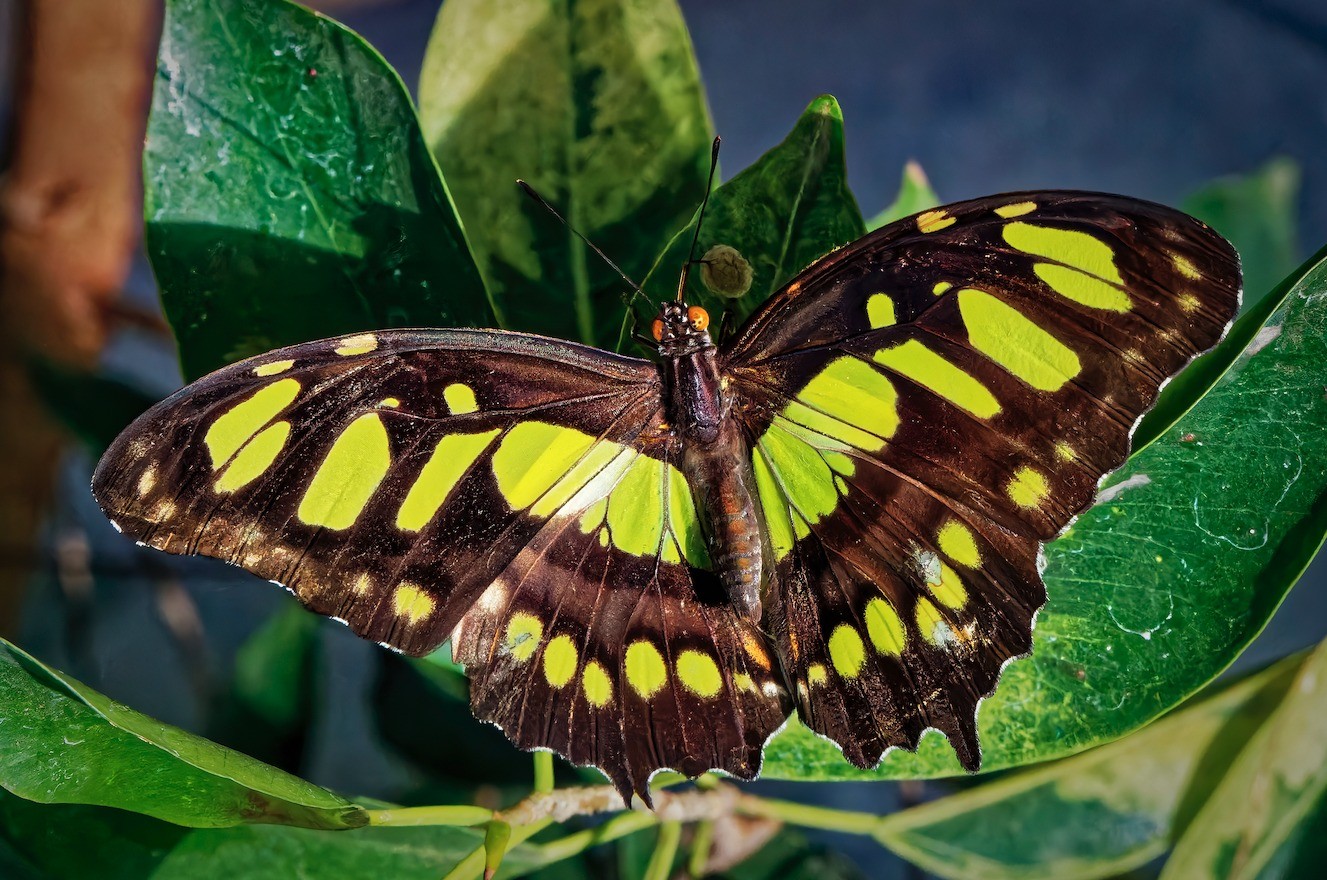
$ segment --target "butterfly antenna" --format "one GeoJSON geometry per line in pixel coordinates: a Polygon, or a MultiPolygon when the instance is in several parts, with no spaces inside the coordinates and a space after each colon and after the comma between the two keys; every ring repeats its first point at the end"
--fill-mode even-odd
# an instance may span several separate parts
{"type": "Polygon", "coordinates": [[[525,181],[518,178],[517,183],[525,193],[537,202],[575,235],[621,277],[633,289],[633,298],[638,295],[645,295],[637,283],[630,278],[599,248],[582,233],[568,223],[564,217],[546,200],[525,181]]]}
{"type": "Polygon", "coordinates": [[[676,302],[682,302],[691,267],[696,261],[694,257],[703,220],[712,189],[721,142],[720,137],[715,136],[712,146],[711,164],[705,194],[701,204],[687,260],[683,267],[677,291],[676,302]]]}

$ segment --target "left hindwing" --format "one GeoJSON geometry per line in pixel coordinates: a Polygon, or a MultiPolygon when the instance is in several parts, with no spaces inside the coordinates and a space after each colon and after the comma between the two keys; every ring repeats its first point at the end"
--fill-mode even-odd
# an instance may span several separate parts
{"type": "Polygon", "coordinates": [[[889,746],[914,747],[923,728],[936,726],[951,737],[965,766],[977,767],[975,704],[993,688],[1004,662],[1030,649],[1032,617],[1045,599],[1037,564],[1040,547],[1090,504],[1102,477],[1125,461],[1132,429],[1168,378],[1220,338],[1239,306],[1238,258],[1230,245],[1198,221],[1158,205],[1096,194],[1033,191],[954,204],[899,221],[821,260],[767,302],[720,355],[753,447],[753,471],[776,565],[768,606],[785,666],[809,726],[837,741],[857,764],[872,765],[889,746]]]}

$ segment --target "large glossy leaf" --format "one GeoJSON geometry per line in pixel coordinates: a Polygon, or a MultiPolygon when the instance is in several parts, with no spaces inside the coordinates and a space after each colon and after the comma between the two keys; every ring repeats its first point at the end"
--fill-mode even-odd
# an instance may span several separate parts
{"type": "MultiPolygon", "coordinates": [[[[820,96],[807,107],[786,139],[730,180],[714,190],[700,231],[696,256],[701,257],[717,244],[733,247],[751,265],[753,278],[749,291],[737,299],[720,298],[702,283],[700,272],[691,273],[686,295],[688,302],[706,307],[715,323],[726,309],[734,329],[761,303],[806,266],[833,249],[861,237],[866,231],[861,213],[847,185],[842,112],[833,96],[820,96]]],[[[694,234],[694,220],[674,236],[643,284],[652,301],[636,300],[635,313],[639,326],[648,327],[658,308],[657,298],[671,298],[694,234]]]]}
{"type": "Polygon", "coordinates": [[[1240,254],[1245,284],[1244,309],[1249,309],[1267,295],[1295,266],[1300,256],[1298,250],[1297,215],[1301,176],[1298,164],[1290,158],[1278,158],[1270,161],[1252,174],[1219,179],[1202,188],[1182,204],[1184,210],[1209,224],[1233,243],[1240,254]]]}
{"type": "MultiPolygon", "coordinates": [[[[1327,797],[1327,643],[1323,643],[1307,660],[1281,706],[1250,741],[1176,847],[1162,875],[1163,880],[1186,880],[1190,878],[1267,878],[1288,876],[1306,821],[1318,818],[1327,797]]],[[[1321,876],[1321,862],[1314,876],[1321,876]]],[[[1312,833],[1320,836],[1321,826],[1312,833]]]]}
{"type": "Polygon", "coordinates": [[[905,166],[899,189],[894,201],[879,213],[866,222],[867,229],[872,231],[895,221],[921,212],[941,204],[920,164],[915,161],[909,161],[905,166]]]}
{"type": "MultiPolygon", "coordinates": [[[[354,880],[371,876],[393,880],[436,880],[483,842],[483,831],[467,828],[443,827],[388,828],[371,827],[335,832],[265,825],[210,829],[185,829],[139,815],[96,807],[34,804],[0,792],[0,838],[49,880],[144,880],[291,880],[354,880]]],[[[516,872],[527,870],[536,863],[529,848],[517,847],[507,853],[503,864],[516,872]]]]}
{"type": "Polygon", "coordinates": [[[446,171],[485,279],[498,301],[507,326],[605,345],[613,344],[622,315],[623,282],[572,233],[516,188],[516,178],[527,179],[577,228],[637,280],[645,274],[669,235],[690,217],[702,195],[709,157],[710,127],[689,38],[675,0],[580,0],[576,3],[512,0],[497,6],[487,0],[449,0],[442,6],[427,52],[420,84],[421,118],[428,141],[446,171]]]}
{"type": "MultiPolygon", "coordinates": [[[[981,705],[979,720],[984,770],[1011,767],[1070,754],[1131,732],[1188,697],[1227,666],[1259,632],[1322,543],[1327,526],[1327,395],[1327,261],[1319,261],[1287,289],[1285,298],[1209,393],[1156,441],[1136,454],[1102,494],[1101,501],[1046,550],[1048,602],[1038,618],[1032,657],[1011,663],[994,695],[981,705]]],[[[959,773],[951,747],[936,733],[925,737],[917,754],[892,751],[876,771],[856,772],[833,747],[794,723],[768,750],[766,773],[781,778],[924,777],[959,773]]]]}
{"type": "Polygon", "coordinates": [[[0,641],[0,786],[25,798],[45,803],[70,803],[112,806],[193,827],[219,827],[255,822],[333,829],[355,828],[366,821],[363,811],[339,796],[248,757],[142,715],[45,666],[13,645],[0,641]]]}
{"type": "Polygon", "coordinates": [[[168,0],[144,158],[147,243],[167,315],[177,335],[185,378],[193,378],[231,361],[278,346],[354,330],[399,326],[493,325],[492,312],[445,187],[420,133],[406,89],[380,55],[345,27],[284,0],[168,0]]]}
{"type": "Polygon", "coordinates": [[[931,874],[962,880],[973,877],[1018,880],[1077,880],[1111,877],[1145,864],[1164,852],[1220,780],[1226,768],[1282,698],[1304,661],[1302,654],[1197,699],[1133,735],[1085,753],[995,780],[883,819],[877,839],[931,874]]]}

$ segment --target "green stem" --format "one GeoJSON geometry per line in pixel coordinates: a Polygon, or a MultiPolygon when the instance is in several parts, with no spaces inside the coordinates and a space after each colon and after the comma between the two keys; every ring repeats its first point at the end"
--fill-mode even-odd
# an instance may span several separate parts
{"type": "Polygon", "coordinates": [[[544,751],[535,751],[533,755],[534,765],[534,792],[538,794],[553,791],[555,787],[553,753],[544,751]]]}
{"type": "MultiPolygon", "coordinates": [[[[464,858],[442,880],[475,880],[483,875],[487,857],[486,848],[481,845],[464,858]]],[[[526,825],[513,827],[506,847],[509,851],[552,824],[554,820],[546,819],[526,825]]]]}
{"type": "Polygon", "coordinates": [[[586,850],[642,830],[656,824],[657,820],[653,813],[643,812],[622,813],[597,827],[574,833],[540,846],[538,851],[541,864],[551,864],[574,856],[586,850]]]}
{"type": "Polygon", "coordinates": [[[744,815],[771,819],[803,827],[874,836],[885,828],[884,817],[866,813],[811,806],[792,802],[745,796],[740,801],[737,811],[744,815]]]}
{"type": "Polygon", "coordinates": [[[471,826],[483,824],[493,819],[493,811],[479,807],[466,805],[431,806],[383,809],[367,811],[369,825],[384,826],[471,826]]]}
{"type": "Polygon", "coordinates": [[[681,823],[677,821],[668,821],[661,825],[656,846],[642,880],[667,880],[671,872],[678,848],[682,827],[681,823]]]}
{"type": "Polygon", "coordinates": [[[713,842],[714,824],[713,820],[704,820],[697,823],[691,845],[688,872],[694,878],[700,878],[704,876],[713,842]]]}

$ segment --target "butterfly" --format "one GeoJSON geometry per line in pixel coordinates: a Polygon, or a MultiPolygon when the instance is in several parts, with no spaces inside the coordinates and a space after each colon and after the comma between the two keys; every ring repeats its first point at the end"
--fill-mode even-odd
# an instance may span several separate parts
{"type": "Polygon", "coordinates": [[[875,766],[889,748],[914,749],[928,727],[947,735],[963,768],[980,767],[976,712],[1009,661],[1031,651],[1034,618],[1047,596],[1040,575],[1041,548],[1093,502],[1100,481],[1127,458],[1132,430],[1168,378],[1221,338],[1239,307],[1241,280],[1237,253],[1205,224],[1160,205],[1102,194],[1042,191],[973,199],[900,220],[821,258],[766,301],[729,339],[712,340],[707,311],[678,300],[663,302],[651,329],[656,359],[632,358],[553,338],[490,330],[388,330],[294,345],[228,366],[188,386],[142,415],[111,446],[94,473],[93,494],[123,533],[163,551],[214,556],[286,586],[307,607],[345,622],[358,634],[414,656],[446,643],[470,676],[472,710],[524,749],[542,748],[601,770],[624,796],[649,800],[649,777],[664,767],[694,776],[714,768],[746,780],[758,775],[765,745],[794,712],[859,767],[875,766]]]}

